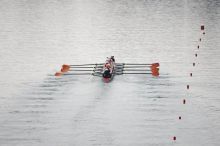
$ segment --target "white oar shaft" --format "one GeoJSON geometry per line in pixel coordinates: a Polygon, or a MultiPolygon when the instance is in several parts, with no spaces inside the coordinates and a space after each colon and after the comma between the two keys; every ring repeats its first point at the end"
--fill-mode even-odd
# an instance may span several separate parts
{"type": "Polygon", "coordinates": [[[74,73],[62,74],[65,75],[88,75],[101,76],[103,74],[96,72],[94,73],[74,73]]]}
{"type": "Polygon", "coordinates": [[[120,67],[120,66],[117,68],[149,68],[151,66],[128,66],[120,67]]]}
{"type": "Polygon", "coordinates": [[[72,69],[68,71],[74,71],[72,72],[77,71],[95,71],[93,70],[78,70],[72,69]]]}
{"type": "Polygon", "coordinates": [[[126,74],[153,74],[151,73],[116,73],[117,75],[126,74]]]}
{"type": "Polygon", "coordinates": [[[71,67],[81,66],[85,66],[98,65],[102,65],[102,63],[99,63],[95,64],[85,64],[73,65],[68,65],[71,67]]]}
{"type": "Polygon", "coordinates": [[[125,65],[123,66],[128,65],[151,65],[153,64],[149,64],[139,63],[116,63],[116,65],[125,65]]]}
{"type": "Polygon", "coordinates": [[[103,68],[103,66],[93,66],[95,67],[89,66],[77,66],[73,67],[70,68],[76,68],[74,69],[81,68],[86,68],[84,69],[89,68],[103,68]]]}
{"type": "Polygon", "coordinates": [[[69,73],[67,74],[62,74],[65,75],[92,75],[92,73],[69,73]]]}
{"type": "Polygon", "coordinates": [[[120,69],[122,70],[118,69],[117,71],[151,71],[148,69],[120,69]]]}

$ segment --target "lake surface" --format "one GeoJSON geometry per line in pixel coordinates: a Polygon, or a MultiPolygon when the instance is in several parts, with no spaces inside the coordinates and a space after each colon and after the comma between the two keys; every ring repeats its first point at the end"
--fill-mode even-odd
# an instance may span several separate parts
{"type": "Polygon", "coordinates": [[[220,0],[105,0],[27,0],[0,0],[0,7],[0,112],[0,146],[7,146],[130,146],[216,146],[220,145],[219,139],[220,135],[220,48],[220,0]],[[116,76],[112,82],[104,83],[101,78],[90,76],[70,76],[54,77],[54,72],[59,71],[62,64],[103,63],[106,57],[115,55],[116,62],[127,63],[147,63],[160,62],[160,77],[153,77],[149,75],[128,75],[116,76]],[[200,29],[200,25],[205,25],[205,36],[200,29]],[[173,136],[177,137],[176,141],[173,141],[173,136]],[[186,99],[186,105],[181,102],[186,99]],[[190,86],[188,91],[186,85],[190,86]],[[181,116],[181,121],[177,118],[181,116]]]}

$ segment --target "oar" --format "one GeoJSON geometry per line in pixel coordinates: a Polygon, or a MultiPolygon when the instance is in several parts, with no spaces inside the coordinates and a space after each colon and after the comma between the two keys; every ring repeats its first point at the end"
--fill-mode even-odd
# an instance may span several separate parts
{"type": "Polygon", "coordinates": [[[87,68],[85,69],[90,68],[103,68],[103,66],[94,66],[96,67],[88,66],[89,67],[84,66],[80,67],[82,66],[79,66],[75,67],[69,67],[72,68],[76,68],[74,69],[81,68],[87,68]]]}
{"type": "Polygon", "coordinates": [[[62,74],[65,75],[92,75],[92,73],[68,73],[66,74],[62,74]]]}
{"type": "Polygon", "coordinates": [[[149,65],[149,66],[153,64],[140,63],[125,63],[122,65],[149,65]]]}
{"type": "Polygon", "coordinates": [[[116,73],[116,75],[127,74],[153,74],[151,73],[137,73],[133,72],[131,73],[116,73]]]}
{"type": "MultiPolygon", "coordinates": [[[[151,71],[151,69],[120,69],[122,70],[118,69],[115,71],[151,71]]],[[[158,70],[159,72],[159,69],[158,70]]]]}
{"type": "Polygon", "coordinates": [[[61,72],[57,72],[56,71],[55,76],[60,76],[64,74],[61,72]]]}
{"type": "Polygon", "coordinates": [[[65,75],[89,75],[100,76],[101,74],[100,72],[100,74],[96,72],[94,73],[74,73],[62,74],[65,75]]]}
{"type": "Polygon", "coordinates": [[[152,64],[144,63],[116,63],[116,65],[149,65],[147,66],[155,65],[159,66],[159,63],[150,63],[152,64]]]}
{"type": "Polygon", "coordinates": [[[157,76],[159,76],[159,68],[155,67],[156,66],[151,66],[151,69],[152,75],[157,76]]]}
{"type": "Polygon", "coordinates": [[[83,69],[85,70],[73,69],[68,70],[71,71],[75,71],[73,72],[78,71],[95,71],[93,70],[89,69],[91,70],[87,70],[83,69]]]}
{"type": "Polygon", "coordinates": [[[116,68],[148,68],[152,66],[126,66],[122,67],[120,66],[116,66],[116,68]]]}
{"type": "Polygon", "coordinates": [[[154,71],[159,71],[159,68],[152,66],[151,65],[151,69],[152,73],[154,71]]]}
{"type": "Polygon", "coordinates": [[[103,65],[105,63],[97,63],[93,64],[81,64],[73,65],[69,65],[70,67],[81,66],[85,66],[98,65],[103,65]]]}
{"type": "Polygon", "coordinates": [[[68,73],[69,74],[61,72],[56,72],[55,75],[56,76],[69,75],[91,75],[93,73],[70,73],[72,74],[68,73]]]}
{"type": "Polygon", "coordinates": [[[128,67],[139,66],[150,66],[153,67],[151,66],[155,67],[159,67],[159,63],[146,64],[138,63],[116,63],[116,66],[128,67]]]}
{"type": "Polygon", "coordinates": [[[70,75],[97,75],[98,76],[102,74],[101,72],[87,73],[65,73],[61,72],[57,72],[56,71],[55,76],[70,75]]]}
{"type": "Polygon", "coordinates": [[[151,70],[122,70],[124,69],[120,70],[116,70],[116,73],[121,74],[152,74],[154,76],[159,76],[159,68],[155,67],[156,66],[151,66],[151,70]],[[151,73],[147,72],[125,72],[128,71],[151,71],[151,73]]]}
{"type": "Polygon", "coordinates": [[[62,64],[61,72],[68,72],[70,68],[70,65],[68,65],[64,64],[63,66],[62,64]]]}
{"type": "MultiPolygon", "coordinates": [[[[83,72],[83,71],[87,72],[88,71],[103,71],[103,69],[99,68],[101,69],[95,69],[97,68],[93,69],[87,69],[89,70],[83,69],[84,70],[78,69],[71,69],[67,71],[73,72],[77,71],[75,72],[79,71],[83,72]]],[[[62,73],[62,70],[61,71],[62,73]]]]}
{"type": "Polygon", "coordinates": [[[66,64],[62,65],[61,73],[62,72],[67,72],[71,69],[70,68],[76,67],[74,68],[100,68],[103,66],[93,66],[95,67],[87,66],[88,65],[98,65],[96,64],[89,64],[75,65],[67,65],[66,64]]]}
{"type": "Polygon", "coordinates": [[[116,75],[129,74],[150,74],[154,76],[159,76],[159,73],[153,72],[155,73],[150,73],[146,72],[148,73],[116,73],[116,75]]]}

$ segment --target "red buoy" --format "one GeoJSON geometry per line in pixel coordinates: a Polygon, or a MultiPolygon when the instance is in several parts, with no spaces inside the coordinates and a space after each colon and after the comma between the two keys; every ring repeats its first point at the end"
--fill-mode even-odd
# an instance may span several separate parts
{"type": "Polygon", "coordinates": [[[183,104],[186,104],[186,100],[184,98],[183,100],[183,104]]]}
{"type": "Polygon", "coordinates": [[[176,136],[174,136],[173,138],[174,142],[176,140],[176,136]]]}
{"type": "Polygon", "coordinates": [[[201,30],[204,30],[205,29],[204,25],[201,25],[201,30]]]}
{"type": "Polygon", "coordinates": [[[187,85],[187,89],[189,89],[189,85],[187,85]]]}

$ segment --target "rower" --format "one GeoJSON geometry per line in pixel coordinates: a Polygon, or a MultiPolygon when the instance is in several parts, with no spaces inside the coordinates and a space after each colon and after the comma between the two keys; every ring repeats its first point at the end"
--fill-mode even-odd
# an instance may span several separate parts
{"type": "Polygon", "coordinates": [[[105,78],[111,78],[112,75],[111,74],[109,70],[107,70],[109,69],[105,70],[102,76],[105,78]]]}

